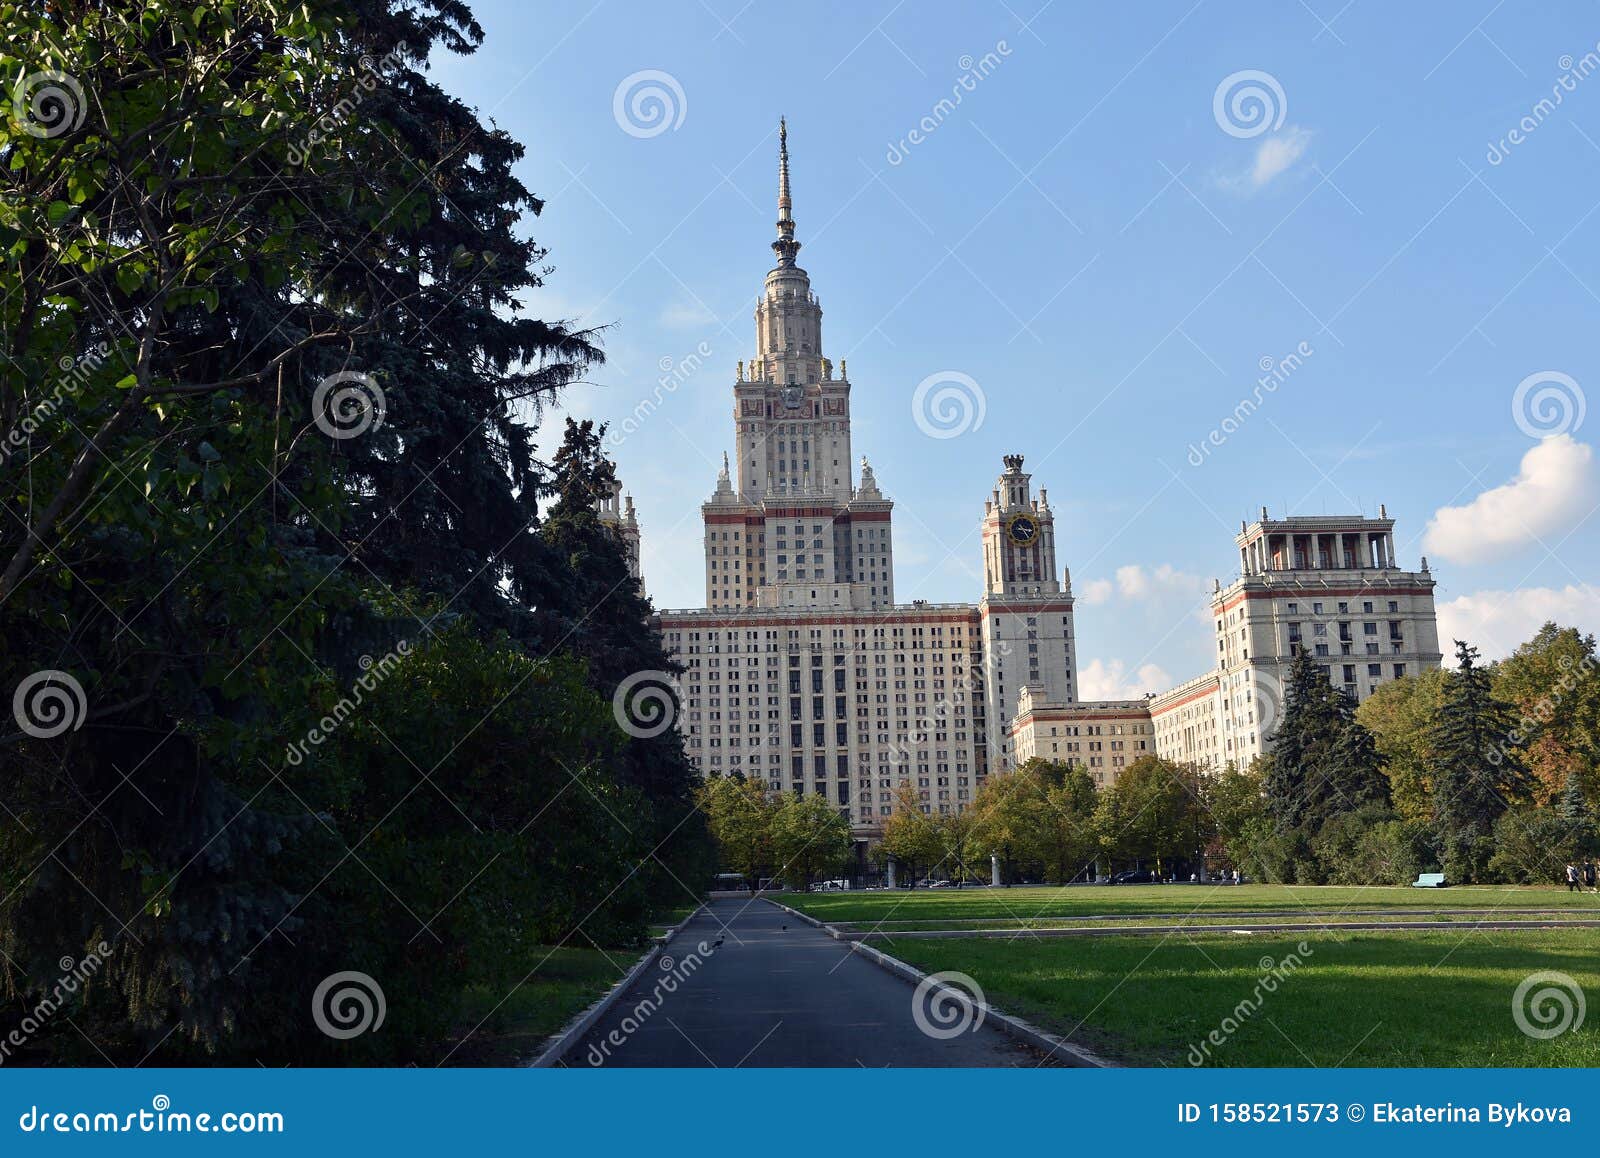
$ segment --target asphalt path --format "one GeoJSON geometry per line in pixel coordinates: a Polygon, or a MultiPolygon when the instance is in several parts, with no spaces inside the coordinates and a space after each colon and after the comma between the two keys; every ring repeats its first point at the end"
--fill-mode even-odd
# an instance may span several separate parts
{"type": "Polygon", "coordinates": [[[712,901],[677,933],[661,956],[563,1057],[566,1066],[677,1067],[1033,1067],[1047,1061],[1043,1055],[975,1017],[976,1007],[923,1010],[920,1024],[915,1009],[916,988],[815,928],[762,900],[721,899],[712,901]]]}

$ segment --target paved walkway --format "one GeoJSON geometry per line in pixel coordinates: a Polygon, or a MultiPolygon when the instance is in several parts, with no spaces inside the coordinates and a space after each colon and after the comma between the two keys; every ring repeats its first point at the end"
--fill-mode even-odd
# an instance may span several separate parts
{"type": "Polygon", "coordinates": [[[568,1066],[697,1067],[843,1067],[1036,1066],[1043,1056],[987,1024],[943,1041],[923,1033],[913,1016],[914,987],[769,903],[740,899],[714,901],[675,936],[663,955],[565,1056],[568,1066]],[[696,948],[703,941],[710,951],[702,957],[696,948]]]}

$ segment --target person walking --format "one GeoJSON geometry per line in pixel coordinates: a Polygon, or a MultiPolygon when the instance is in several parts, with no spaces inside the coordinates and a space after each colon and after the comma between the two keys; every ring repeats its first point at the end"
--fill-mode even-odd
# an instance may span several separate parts
{"type": "Polygon", "coordinates": [[[1579,874],[1576,865],[1569,862],[1565,867],[1566,880],[1569,892],[1576,892],[1579,888],[1579,874]]]}
{"type": "Polygon", "coordinates": [[[1589,857],[1582,866],[1582,874],[1584,885],[1590,893],[1596,892],[1596,882],[1597,874],[1596,865],[1593,859],[1589,857]]]}

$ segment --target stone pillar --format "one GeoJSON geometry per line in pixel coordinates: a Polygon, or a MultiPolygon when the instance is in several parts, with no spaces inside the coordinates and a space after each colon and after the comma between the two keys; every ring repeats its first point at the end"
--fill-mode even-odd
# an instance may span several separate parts
{"type": "Polygon", "coordinates": [[[887,879],[886,883],[888,888],[892,889],[896,887],[896,864],[895,860],[892,856],[887,859],[886,867],[887,879]]]}
{"type": "Polygon", "coordinates": [[[998,854],[991,853],[991,886],[996,887],[1001,887],[1001,872],[998,854]]]}

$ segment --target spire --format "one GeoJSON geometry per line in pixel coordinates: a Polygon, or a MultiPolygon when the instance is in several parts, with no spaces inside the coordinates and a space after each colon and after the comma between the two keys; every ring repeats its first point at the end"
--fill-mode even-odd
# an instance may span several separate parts
{"type": "Polygon", "coordinates": [[[794,238],[795,223],[792,218],[792,203],[789,179],[786,120],[780,117],[779,195],[778,200],[779,218],[777,223],[778,239],[771,245],[778,257],[780,266],[791,267],[795,265],[795,258],[801,246],[794,238]]]}

